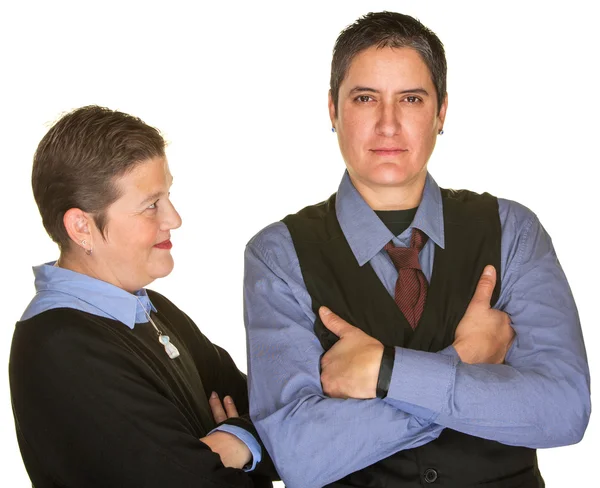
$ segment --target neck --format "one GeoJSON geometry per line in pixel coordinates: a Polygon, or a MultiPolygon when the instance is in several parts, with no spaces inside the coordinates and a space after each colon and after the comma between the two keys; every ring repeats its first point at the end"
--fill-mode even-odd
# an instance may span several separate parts
{"type": "Polygon", "coordinates": [[[115,280],[107,279],[106,277],[107,273],[102,273],[98,270],[95,262],[92,256],[78,256],[77,253],[71,252],[66,253],[62,252],[56,264],[58,266],[65,269],[68,269],[75,272],[86,275],[98,280],[103,281],[123,289],[133,294],[133,291],[127,289],[115,280]]]}
{"type": "Polygon", "coordinates": [[[415,177],[412,181],[404,183],[400,185],[376,185],[370,184],[355,178],[350,174],[350,178],[354,186],[368,205],[374,210],[406,210],[418,207],[421,201],[426,179],[426,171],[415,177]]]}
{"type": "Polygon", "coordinates": [[[69,253],[61,252],[60,256],[57,262],[56,261],[56,266],[95,278],[100,279],[98,275],[94,271],[92,266],[84,261],[78,259],[78,257],[73,255],[73,253],[69,253]]]}

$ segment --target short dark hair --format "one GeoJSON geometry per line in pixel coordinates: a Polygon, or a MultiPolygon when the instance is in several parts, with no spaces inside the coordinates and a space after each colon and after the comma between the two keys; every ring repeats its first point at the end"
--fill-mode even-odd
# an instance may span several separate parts
{"type": "Polygon", "coordinates": [[[361,17],[342,31],[337,39],[334,47],[331,67],[330,90],[336,113],[337,113],[340,87],[346,76],[351,63],[355,56],[364,50],[373,46],[398,48],[407,47],[414,49],[421,57],[428,68],[436,91],[438,108],[438,112],[446,95],[446,83],[447,67],[444,48],[439,38],[429,29],[416,19],[410,16],[398,13],[383,11],[385,12],[369,13],[361,17]]]}
{"type": "Polygon", "coordinates": [[[41,215],[44,227],[50,236],[59,246],[61,250],[68,249],[70,240],[63,222],[64,215],[70,208],[78,208],[93,215],[94,222],[103,235],[107,224],[105,209],[120,197],[118,189],[114,183],[115,179],[130,171],[139,163],[153,158],[165,156],[165,141],[158,130],[146,124],[139,118],[103,107],[91,105],[79,108],[61,117],[43,137],[34,155],[32,177],[33,194],[41,215]]]}

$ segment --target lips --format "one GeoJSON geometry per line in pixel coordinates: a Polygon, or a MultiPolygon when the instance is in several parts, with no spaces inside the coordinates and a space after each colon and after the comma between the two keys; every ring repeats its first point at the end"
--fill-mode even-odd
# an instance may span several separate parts
{"type": "Polygon", "coordinates": [[[371,151],[378,155],[397,155],[407,151],[406,149],[398,148],[374,148],[376,149],[371,149],[371,151]]]}
{"type": "Polygon", "coordinates": [[[170,250],[172,247],[172,243],[169,238],[166,240],[161,242],[155,245],[156,248],[161,249],[170,250]]]}

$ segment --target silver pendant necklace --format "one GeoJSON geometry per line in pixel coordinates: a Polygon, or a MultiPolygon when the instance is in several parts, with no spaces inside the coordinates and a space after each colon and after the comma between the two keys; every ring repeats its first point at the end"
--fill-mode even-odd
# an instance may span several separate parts
{"type": "Polygon", "coordinates": [[[137,295],[135,295],[149,321],[154,328],[158,336],[158,340],[161,345],[163,345],[166,353],[170,359],[174,359],[180,356],[179,351],[175,345],[170,342],[169,336],[163,334],[159,328],[155,324],[150,315],[146,310],[141,301],[137,295]]]}

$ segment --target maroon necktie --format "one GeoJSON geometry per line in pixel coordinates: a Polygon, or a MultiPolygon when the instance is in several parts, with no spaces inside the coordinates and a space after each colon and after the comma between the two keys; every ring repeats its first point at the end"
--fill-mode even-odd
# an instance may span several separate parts
{"type": "Polygon", "coordinates": [[[418,256],[427,241],[427,235],[418,229],[414,228],[411,237],[410,247],[406,248],[394,247],[391,241],[384,247],[398,271],[398,276],[395,288],[395,301],[401,311],[413,329],[415,329],[423,312],[427,294],[427,290],[428,284],[420,265],[418,256]]]}

